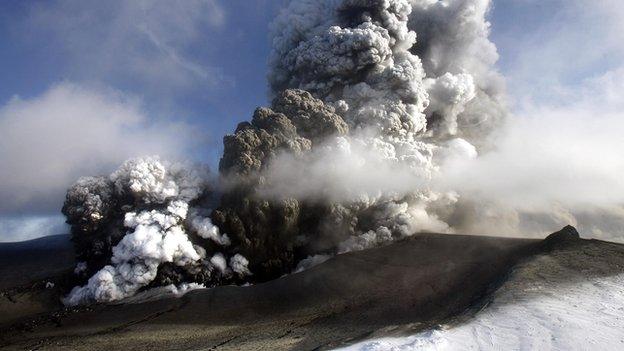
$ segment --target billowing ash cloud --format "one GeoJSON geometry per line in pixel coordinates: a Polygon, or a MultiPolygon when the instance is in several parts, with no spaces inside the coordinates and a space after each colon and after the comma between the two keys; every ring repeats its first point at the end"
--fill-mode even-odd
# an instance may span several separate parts
{"type": "Polygon", "coordinates": [[[91,276],[84,286],[74,288],[64,302],[71,305],[93,302],[106,302],[121,299],[133,295],[141,289],[150,285],[178,284],[189,281],[212,285],[250,274],[247,269],[247,260],[239,255],[232,255],[228,260],[219,250],[229,245],[229,240],[212,225],[209,219],[201,215],[210,194],[208,172],[203,168],[189,164],[164,162],[156,158],[141,158],[127,161],[108,177],[88,177],[79,179],[68,191],[63,210],[72,229],[72,239],[75,244],[79,263],[75,273],[85,276],[91,276]]]}
{"type": "MultiPolygon", "coordinates": [[[[503,86],[502,77],[492,68],[498,57],[494,44],[488,40],[489,23],[484,19],[491,3],[487,0],[464,0],[444,1],[418,0],[362,1],[308,1],[292,1],[288,8],[282,11],[273,24],[273,48],[269,78],[271,88],[275,92],[294,87],[308,90],[318,97],[343,109],[347,122],[354,128],[375,128],[383,134],[392,134],[408,141],[415,135],[456,136],[479,140],[501,120],[505,112],[500,102],[503,86]]],[[[408,149],[404,153],[414,152],[408,149]]]]}
{"type": "Polygon", "coordinates": [[[426,112],[431,120],[442,119],[444,127],[437,132],[442,134],[446,132],[452,135],[458,135],[476,145],[487,148],[487,135],[500,125],[506,114],[505,105],[501,103],[504,98],[504,79],[493,67],[499,57],[495,46],[489,39],[490,23],[485,19],[491,5],[491,0],[452,0],[448,1],[426,0],[410,0],[413,9],[409,21],[409,27],[418,34],[417,43],[409,50],[421,58],[428,78],[436,78],[434,81],[428,79],[429,91],[431,102],[426,112]],[[453,130],[456,122],[459,129],[453,130]]]}
{"type": "Polygon", "coordinates": [[[218,188],[212,192],[206,171],[193,166],[166,162],[153,158],[130,160],[108,177],[82,178],[69,190],[63,211],[69,220],[81,264],[79,273],[89,280],[68,295],[67,304],[121,299],[151,287],[195,282],[207,286],[227,283],[263,281],[313,266],[336,254],[375,246],[422,231],[450,232],[465,220],[464,200],[453,189],[441,191],[434,187],[442,165],[473,159],[489,147],[488,136],[504,119],[503,85],[493,66],[497,58],[495,46],[488,40],[489,25],[485,19],[490,2],[485,0],[432,1],[428,0],[294,0],[278,16],[272,26],[272,50],[269,73],[272,101],[270,108],[257,108],[250,122],[240,123],[233,134],[224,137],[224,153],[219,166],[218,188]]]}
{"type": "Polygon", "coordinates": [[[475,158],[478,150],[487,147],[487,136],[504,118],[501,78],[492,67],[497,58],[496,48],[488,39],[489,24],[485,19],[490,1],[368,1],[356,0],[334,1],[292,1],[273,23],[273,49],[270,65],[269,81],[274,95],[287,88],[304,89],[334,108],[349,126],[349,134],[326,139],[314,144],[311,154],[299,159],[286,155],[280,155],[266,173],[267,179],[261,188],[266,196],[291,197],[307,200],[330,200],[340,214],[331,230],[334,236],[346,239],[338,245],[340,251],[365,248],[422,230],[451,231],[449,224],[458,196],[452,192],[436,192],[424,184],[436,176],[441,162],[448,159],[475,158]]]}
{"type": "Polygon", "coordinates": [[[291,197],[263,197],[259,190],[268,185],[266,172],[281,154],[301,160],[311,153],[314,144],[329,137],[346,135],[349,127],[333,109],[303,90],[286,90],[275,98],[271,108],[260,108],[255,111],[251,123],[243,122],[237,128],[235,134],[224,137],[224,155],[220,162],[220,171],[226,183],[220,206],[212,214],[213,222],[231,237],[232,243],[250,262],[250,268],[257,279],[274,278],[290,271],[300,258],[297,251],[304,250],[310,234],[306,230],[315,229],[321,217],[318,209],[291,197]]]}

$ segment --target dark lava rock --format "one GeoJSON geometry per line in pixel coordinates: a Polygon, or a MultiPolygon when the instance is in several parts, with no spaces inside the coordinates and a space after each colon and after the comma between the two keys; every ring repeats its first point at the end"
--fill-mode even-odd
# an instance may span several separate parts
{"type": "Polygon", "coordinates": [[[577,230],[572,225],[567,225],[559,231],[551,234],[544,239],[543,243],[544,248],[550,250],[560,245],[564,245],[570,243],[576,242],[580,240],[580,236],[577,230]]]}

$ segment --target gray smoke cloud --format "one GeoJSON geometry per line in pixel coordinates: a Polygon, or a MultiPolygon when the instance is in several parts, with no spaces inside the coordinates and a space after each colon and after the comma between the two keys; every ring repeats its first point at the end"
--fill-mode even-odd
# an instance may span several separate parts
{"type": "Polygon", "coordinates": [[[505,119],[504,84],[493,66],[498,57],[495,46],[488,40],[489,24],[485,19],[490,1],[293,1],[280,14],[273,24],[273,50],[270,62],[269,82],[274,95],[286,88],[305,89],[336,109],[350,127],[348,135],[326,140],[303,160],[284,155],[266,172],[265,194],[302,199],[327,199],[344,209],[341,220],[347,223],[351,237],[339,245],[341,251],[364,248],[420,231],[453,231],[449,219],[459,198],[455,191],[437,191],[429,183],[440,173],[439,165],[449,159],[473,159],[481,149],[487,149],[489,135],[505,119]]]}
{"type": "MultiPolygon", "coordinates": [[[[618,182],[611,183],[618,191],[608,209],[581,208],[592,196],[561,196],[574,187],[590,195],[593,191],[574,182],[556,188],[546,181],[532,188],[525,186],[545,174],[545,160],[558,158],[525,144],[542,125],[519,128],[507,120],[504,82],[494,66],[498,56],[495,45],[488,39],[490,26],[486,19],[491,3],[487,0],[293,0],[280,12],[271,27],[272,49],[269,66],[271,106],[256,109],[250,122],[241,122],[233,134],[224,136],[224,153],[214,180],[202,168],[150,158],[130,160],[108,177],[82,178],[69,190],[63,211],[69,220],[80,263],[76,270],[85,283],[72,291],[65,303],[106,302],[125,298],[155,286],[185,286],[190,283],[211,286],[228,283],[259,282],[311,267],[341,253],[370,248],[425,231],[510,235],[545,232],[563,224],[595,223],[598,215],[615,219],[605,231],[616,227],[621,213],[618,182]],[[530,152],[539,159],[521,173],[513,160],[523,160],[523,152],[530,152]],[[522,185],[521,189],[505,187],[506,180],[522,185]]],[[[551,140],[548,135],[536,135],[547,146],[551,140]]],[[[590,157],[574,164],[578,172],[590,157]]],[[[565,175],[554,172],[552,179],[565,179],[565,175]]]]}

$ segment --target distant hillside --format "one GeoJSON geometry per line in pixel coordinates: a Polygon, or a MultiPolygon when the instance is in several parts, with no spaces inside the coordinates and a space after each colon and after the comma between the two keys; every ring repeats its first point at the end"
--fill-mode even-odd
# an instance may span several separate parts
{"type": "Polygon", "coordinates": [[[0,285],[0,290],[15,287],[48,277],[56,275],[73,267],[74,265],[74,256],[73,247],[68,234],[63,235],[55,235],[22,242],[0,243],[0,285]]]}

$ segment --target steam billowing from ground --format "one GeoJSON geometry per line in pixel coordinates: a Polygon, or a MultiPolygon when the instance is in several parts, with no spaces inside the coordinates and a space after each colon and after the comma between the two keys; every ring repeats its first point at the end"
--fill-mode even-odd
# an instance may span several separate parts
{"type": "Polygon", "coordinates": [[[188,281],[197,281],[209,283],[232,281],[249,273],[246,267],[247,259],[237,254],[228,258],[218,251],[230,243],[226,235],[221,235],[208,218],[203,216],[204,208],[202,204],[210,194],[208,175],[205,169],[188,164],[165,163],[157,158],[130,159],[108,177],[87,177],[79,179],[68,191],[63,211],[72,227],[73,240],[76,246],[79,263],[76,270],[77,275],[90,276],[86,285],[74,288],[64,302],[69,305],[116,300],[131,296],[146,286],[178,284],[188,281]]]}
{"type": "Polygon", "coordinates": [[[153,286],[194,283],[206,286],[267,280],[317,264],[338,253],[364,249],[423,231],[450,232],[478,228],[475,223],[495,224],[504,233],[517,228],[520,214],[514,209],[502,209],[495,203],[462,196],[467,182],[456,170],[492,149],[490,135],[505,121],[504,84],[493,66],[497,59],[496,47],[488,40],[489,24],[485,19],[490,4],[489,0],[293,0],[273,22],[269,78],[272,100],[270,108],[257,108],[250,122],[239,123],[234,134],[224,137],[224,152],[214,181],[201,166],[165,162],[155,158],[129,160],[110,176],[82,178],[69,190],[63,211],[71,227],[80,263],[77,269],[85,284],[72,290],[65,303],[72,304],[118,300],[153,286]]]}

